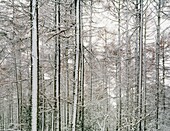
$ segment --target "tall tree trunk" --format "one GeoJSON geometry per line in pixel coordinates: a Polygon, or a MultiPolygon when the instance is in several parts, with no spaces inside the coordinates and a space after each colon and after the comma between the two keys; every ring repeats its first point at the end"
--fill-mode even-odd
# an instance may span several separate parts
{"type": "Polygon", "coordinates": [[[75,76],[74,80],[75,84],[73,85],[75,85],[74,90],[74,94],[73,98],[74,96],[73,107],[73,112],[72,127],[72,131],[76,131],[76,127],[77,111],[77,107],[78,95],[79,79],[79,69],[80,53],[80,49],[81,41],[80,34],[81,30],[80,19],[80,0],[76,0],[75,2],[76,6],[75,4],[76,14],[76,56],[75,71],[75,76]]]}
{"type": "Polygon", "coordinates": [[[156,98],[155,102],[157,103],[155,103],[156,109],[156,116],[155,127],[157,131],[159,128],[159,92],[160,88],[159,73],[159,61],[160,45],[160,20],[161,4],[161,0],[159,0],[157,7],[158,7],[157,12],[157,33],[156,48],[156,98]]]}
{"type": "Polygon", "coordinates": [[[128,9],[128,2],[127,0],[125,5],[126,7],[126,15],[125,13],[126,21],[126,106],[127,120],[127,124],[126,131],[129,131],[130,123],[130,113],[129,115],[130,111],[129,98],[130,89],[129,76],[129,68],[130,64],[129,59],[130,59],[129,54],[129,49],[130,51],[129,46],[129,30],[128,32],[129,28],[129,24],[128,20],[129,22],[128,9]]]}
{"type": "Polygon", "coordinates": [[[41,131],[45,131],[46,121],[45,123],[46,119],[46,114],[45,109],[46,105],[46,101],[44,95],[45,97],[45,86],[44,73],[42,68],[40,68],[41,69],[40,72],[41,75],[40,76],[41,83],[40,81],[41,85],[40,86],[42,90],[42,110],[43,108],[41,115],[41,131]]]}
{"type": "MultiPolygon", "coordinates": [[[[14,54],[14,60],[15,66],[14,64],[15,71],[14,75],[15,79],[16,83],[15,81],[16,85],[17,97],[17,124],[20,125],[20,95],[19,91],[20,93],[19,86],[18,76],[17,61],[17,52],[16,51],[17,49],[15,44],[17,43],[11,43],[13,44],[14,54]]],[[[14,24],[15,18],[15,0],[13,0],[12,2],[13,12],[12,10],[13,15],[12,13],[13,17],[12,15],[12,21],[14,24]]],[[[12,38],[13,40],[15,36],[13,35],[15,35],[14,26],[13,27],[12,38]]]]}
{"type": "Polygon", "coordinates": [[[140,21],[138,22],[140,22],[139,31],[139,116],[140,114],[139,121],[140,121],[139,124],[139,131],[142,131],[142,96],[143,88],[142,86],[143,82],[142,84],[143,80],[143,0],[140,0],[140,18],[139,16],[140,21]]]}
{"type": "MultiPolygon", "coordinates": [[[[13,105],[14,105],[14,101],[13,101],[13,89],[12,89],[12,91],[10,92],[10,102],[9,103],[11,104],[9,105],[9,116],[11,117],[9,119],[11,120],[9,122],[11,124],[14,123],[14,119],[13,118],[14,115],[13,114],[14,114],[13,108],[14,108],[13,105]]],[[[13,88],[13,87],[12,87],[13,88]]]]}
{"type": "MultiPolygon", "coordinates": [[[[57,43],[58,45],[58,60],[57,65],[58,63],[57,67],[58,65],[58,75],[57,80],[58,84],[57,82],[58,92],[57,90],[58,94],[58,127],[59,131],[61,131],[62,127],[61,129],[61,41],[60,36],[59,34],[57,43]]],[[[57,14],[58,14],[57,20],[58,26],[57,24],[58,28],[59,33],[60,31],[60,20],[61,22],[60,18],[61,20],[60,16],[61,18],[60,13],[60,0],[58,2],[58,10],[57,14]]]]}
{"type": "MultiPolygon", "coordinates": [[[[55,58],[54,63],[55,67],[54,82],[54,88],[53,90],[55,102],[54,105],[54,110],[52,116],[52,131],[55,131],[57,129],[60,131],[61,131],[61,109],[60,111],[61,106],[59,105],[61,105],[60,100],[61,96],[60,98],[60,81],[61,69],[60,65],[61,67],[60,52],[61,54],[60,43],[60,37],[58,34],[55,38],[55,58]]],[[[58,1],[59,2],[55,1],[55,31],[58,32],[60,31],[60,0],[58,1]]]]}
{"type": "MultiPolygon", "coordinates": [[[[28,124],[27,131],[30,131],[32,127],[31,128],[31,123],[32,117],[31,119],[32,115],[31,117],[32,111],[31,112],[32,108],[32,84],[33,86],[32,82],[33,78],[32,80],[33,72],[32,73],[33,68],[32,63],[33,63],[32,54],[33,53],[32,50],[32,42],[33,40],[32,39],[33,31],[31,30],[30,42],[31,48],[29,50],[31,53],[31,59],[30,57],[31,65],[30,80],[30,84],[29,95],[28,93],[29,97],[29,101],[28,114],[28,124]]],[[[32,0],[30,0],[30,13],[31,11],[30,16],[30,22],[31,20],[30,24],[30,28],[32,29],[33,24],[31,23],[33,23],[32,20],[33,20],[32,13],[32,0]]],[[[29,69],[28,71],[28,79],[29,77],[29,69]]]]}
{"type": "MultiPolygon", "coordinates": [[[[119,102],[117,98],[116,105],[116,119],[117,117],[116,126],[116,131],[120,130],[119,129],[119,102]]],[[[115,65],[116,69],[116,89],[118,89],[118,56],[116,56],[115,64],[116,63],[115,65]]],[[[119,98],[119,96],[120,95],[116,94],[116,97],[119,98]]]]}
{"type": "Polygon", "coordinates": [[[166,97],[165,92],[165,44],[167,43],[162,43],[162,67],[163,65],[162,74],[162,98],[163,112],[162,124],[165,125],[165,117],[166,113],[165,115],[166,111],[165,113],[166,109],[165,103],[166,105],[165,100],[166,97]]]}
{"type": "Polygon", "coordinates": [[[70,116],[69,118],[70,113],[69,112],[70,110],[69,99],[70,101],[69,96],[70,98],[69,92],[70,94],[69,87],[69,65],[68,61],[69,59],[68,52],[69,40],[67,40],[66,55],[66,91],[65,89],[66,93],[66,96],[65,94],[66,100],[66,119],[65,117],[66,121],[65,120],[66,124],[66,128],[70,127],[69,126],[69,122],[70,116]]]}
{"type": "Polygon", "coordinates": [[[84,131],[85,130],[84,125],[84,121],[85,123],[84,118],[85,120],[84,115],[84,51],[83,44],[80,45],[82,45],[81,50],[82,48],[81,58],[82,62],[80,63],[82,64],[81,67],[82,68],[81,71],[81,86],[80,84],[81,88],[81,131],[84,131]]]}
{"type": "Polygon", "coordinates": [[[92,8],[93,4],[93,0],[90,0],[90,23],[89,38],[89,42],[90,46],[89,44],[90,48],[90,99],[92,102],[93,96],[93,87],[92,86],[93,82],[92,84],[93,78],[93,73],[92,70],[93,72],[93,68],[92,65],[93,67],[92,60],[92,55],[93,57],[92,52],[93,54],[92,49],[92,20],[93,6],[92,8]]]}
{"type": "Polygon", "coordinates": [[[135,105],[136,103],[135,110],[135,115],[136,119],[135,121],[135,125],[134,129],[137,130],[138,130],[138,126],[137,121],[138,123],[139,109],[139,38],[138,40],[139,32],[139,6],[138,8],[139,4],[139,2],[140,1],[136,0],[135,6],[136,16],[136,29],[137,27],[136,32],[136,37],[135,35],[136,39],[135,55],[135,74],[136,72],[135,85],[136,89],[135,96],[135,105]]]}
{"type": "Polygon", "coordinates": [[[118,81],[119,95],[119,125],[118,130],[121,131],[122,129],[122,95],[121,80],[121,55],[120,57],[121,53],[121,35],[120,37],[121,33],[120,35],[121,31],[120,29],[121,27],[121,22],[120,24],[121,20],[121,14],[120,16],[121,10],[121,1],[119,0],[118,7],[119,5],[118,10],[118,62],[117,60],[118,64],[118,81]]]}
{"type": "Polygon", "coordinates": [[[39,64],[38,60],[39,62],[38,46],[39,42],[38,44],[38,2],[36,0],[32,0],[32,30],[31,29],[32,33],[32,131],[37,131],[38,129],[38,101],[39,81],[38,83],[39,79],[39,70],[38,68],[39,64]]]}
{"type": "Polygon", "coordinates": [[[147,91],[147,84],[146,86],[147,80],[147,70],[146,55],[146,43],[147,35],[146,37],[147,33],[146,30],[147,32],[147,14],[145,11],[145,21],[144,25],[145,23],[144,37],[144,50],[143,51],[144,55],[144,59],[143,62],[144,60],[143,77],[144,82],[143,87],[143,101],[144,111],[143,109],[144,113],[144,116],[143,114],[144,118],[144,122],[143,129],[145,131],[147,130],[146,125],[147,124],[146,121],[146,112],[147,114],[146,109],[146,105],[147,99],[146,95],[147,91]]]}

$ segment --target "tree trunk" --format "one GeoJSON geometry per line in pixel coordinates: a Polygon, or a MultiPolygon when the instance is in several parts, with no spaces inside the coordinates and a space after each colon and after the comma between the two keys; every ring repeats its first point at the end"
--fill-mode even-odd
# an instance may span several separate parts
{"type": "MultiPolygon", "coordinates": [[[[57,47],[58,45],[58,60],[57,65],[58,63],[57,67],[58,65],[57,83],[58,81],[57,85],[58,89],[57,93],[58,91],[58,127],[59,131],[61,131],[61,47],[60,49],[61,45],[61,43],[60,34],[58,37],[57,45],[58,43],[57,47]]],[[[61,18],[60,13],[60,0],[58,2],[58,8],[57,6],[58,10],[57,15],[58,13],[57,22],[58,30],[60,33],[60,20],[61,22],[60,18],[61,20],[60,16],[61,18]]]]}
{"type": "MultiPolygon", "coordinates": [[[[16,43],[11,43],[13,44],[14,54],[13,53],[14,57],[13,55],[14,59],[14,62],[15,66],[14,64],[15,73],[14,74],[16,86],[17,96],[17,124],[20,125],[20,94],[19,91],[20,93],[19,87],[19,83],[18,78],[19,74],[18,76],[18,71],[17,67],[18,69],[17,64],[17,54],[16,49],[17,51],[16,43]]],[[[15,0],[12,1],[13,11],[12,21],[14,24],[15,16],[15,0]]],[[[14,26],[13,27],[12,38],[13,40],[15,36],[13,35],[15,35],[14,26]]]]}
{"type": "Polygon", "coordinates": [[[126,21],[126,107],[127,119],[126,117],[127,121],[127,124],[126,131],[129,131],[130,123],[130,109],[129,100],[130,88],[130,84],[129,79],[130,81],[129,76],[129,68],[130,64],[129,60],[130,62],[129,58],[130,60],[129,53],[129,49],[130,51],[129,46],[129,41],[130,43],[129,38],[129,30],[128,32],[129,28],[129,24],[128,20],[129,22],[128,9],[128,2],[127,0],[125,5],[126,7],[125,11],[126,9],[126,15],[125,13],[126,21]]]}
{"type": "Polygon", "coordinates": [[[117,60],[118,64],[118,81],[119,95],[119,125],[118,130],[121,131],[122,129],[122,95],[121,80],[121,55],[120,57],[121,51],[121,35],[120,37],[121,33],[120,35],[121,31],[120,29],[121,25],[120,26],[121,22],[120,24],[121,20],[121,16],[120,15],[121,11],[120,13],[121,9],[121,1],[119,0],[118,7],[119,5],[118,10],[118,62],[117,60]]]}
{"type": "Polygon", "coordinates": [[[32,30],[31,29],[32,33],[32,131],[37,131],[38,129],[38,89],[39,91],[38,87],[39,85],[38,79],[39,81],[39,74],[38,76],[39,72],[38,67],[39,64],[38,59],[39,61],[38,56],[39,58],[38,51],[38,27],[37,29],[38,25],[38,2],[36,0],[32,0],[32,30]]]}
{"type": "Polygon", "coordinates": [[[80,0],[76,0],[75,6],[76,10],[76,56],[75,71],[75,76],[74,80],[75,84],[73,85],[75,85],[74,90],[74,94],[73,98],[74,96],[73,107],[73,112],[72,127],[72,131],[76,131],[76,126],[77,112],[77,108],[78,94],[79,78],[79,69],[80,53],[80,49],[81,41],[80,34],[81,30],[80,21],[80,0]]]}
{"type": "Polygon", "coordinates": [[[143,88],[142,86],[143,82],[142,84],[143,80],[143,0],[140,0],[140,18],[139,16],[140,21],[138,22],[140,22],[139,31],[139,116],[140,114],[139,121],[140,121],[139,124],[139,131],[142,131],[142,96],[143,88]]]}
{"type": "MultiPolygon", "coordinates": [[[[32,50],[32,40],[33,42],[32,37],[33,32],[31,29],[30,43],[31,47],[29,50],[31,53],[31,59],[30,57],[31,63],[31,73],[28,68],[28,79],[29,77],[29,71],[30,73],[30,84],[29,95],[28,93],[29,97],[29,101],[28,114],[28,118],[29,116],[28,120],[28,124],[27,131],[30,131],[32,127],[31,128],[31,124],[32,118],[31,119],[32,115],[31,117],[32,111],[32,84],[33,86],[32,82],[33,78],[32,80],[33,72],[32,73],[33,68],[32,63],[33,63],[32,54],[33,53],[32,50]]],[[[30,24],[30,28],[32,29],[33,23],[32,25],[33,21],[32,23],[33,18],[32,13],[32,0],[30,0],[30,13],[31,11],[30,16],[30,22],[31,20],[30,24]]]]}
{"type": "Polygon", "coordinates": [[[81,58],[82,62],[80,63],[82,64],[81,67],[82,68],[81,71],[81,86],[80,84],[81,88],[81,131],[82,131],[86,130],[84,128],[84,121],[85,123],[84,118],[85,120],[84,115],[84,51],[83,44],[80,45],[82,45],[81,50],[82,48],[81,58]]]}
{"type": "Polygon", "coordinates": [[[136,32],[136,40],[135,55],[135,71],[136,75],[135,84],[136,89],[135,96],[135,105],[136,103],[135,110],[135,115],[136,119],[135,121],[135,125],[134,129],[137,130],[138,130],[138,126],[137,121],[138,123],[139,109],[139,37],[138,39],[139,33],[139,26],[138,28],[139,24],[139,4],[138,0],[136,0],[135,10],[136,12],[136,29],[137,27],[136,32]]]}
{"type": "Polygon", "coordinates": [[[162,124],[164,125],[165,123],[165,117],[166,113],[165,115],[166,111],[165,113],[166,109],[166,105],[164,104],[166,104],[165,99],[166,98],[165,91],[165,46],[163,46],[167,43],[162,43],[162,47],[163,45],[162,50],[162,67],[163,65],[162,74],[162,98],[163,112],[162,124]]]}
{"type": "Polygon", "coordinates": [[[158,5],[157,14],[157,33],[156,48],[156,81],[155,79],[156,83],[156,98],[155,102],[157,103],[155,103],[156,109],[156,116],[155,127],[157,131],[159,128],[159,92],[160,88],[159,73],[159,56],[160,50],[159,52],[160,48],[160,20],[161,4],[161,0],[159,0],[158,4],[157,7],[158,5]]]}
{"type": "MultiPolygon", "coordinates": [[[[53,90],[55,102],[54,105],[54,110],[52,114],[52,131],[55,131],[57,129],[60,131],[61,129],[61,112],[60,107],[61,109],[60,103],[61,105],[60,100],[60,81],[61,69],[60,65],[61,67],[60,52],[61,54],[60,45],[60,37],[58,34],[55,38],[55,58],[54,63],[55,67],[54,80],[54,88],[53,90]]],[[[56,32],[59,32],[60,30],[60,0],[59,0],[57,4],[57,1],[55,1],[55,26],[54,24],[56,32]]]]}
{"type": "Polygon", "coordinates": [[[69,92],[70,94],[69,88],[69,84],[70,86],[69,81],[69,65],[68,61],[69,59],[68,52],[69,40],[67,41],[66,54],[66,97],[65,95],[66,99],[66,119],[65,117],[66,121],[66,128],[70,127],[69,126],[69,122],[70,116],[69,118],[70,112],[69,114],[70,109],[69,100],[70,100],[69,96],[70,98],[69,92]]]}
{"type": "Polygon", "coordinates": [[[92,64],[93,66],[92,61],[92,55],[93,57],[92,52],[93,54],[92,49],[92,20],[93,6],[92,8],[93,4],[93,0],[90,0],[90,24],[89,37],[90,51],[90,99],[92,102],[93,96],[93,87],[92,86],[93,82],[92,84],[93,78],[93,71],[92,73],[93,69],[92,64]]]}
{"type": "Polygon", "coordinates": [[[146,109],[146,105],[147,99],[146,95],[147,91],[147,84],[146,86],[147,80],[147,70],[146,55],[146,43],[147,35],[146,37],[147,33],[146,30],[147,32],[147,17],[146,19],[147,16],[145,11],[145,23],[144,38],[144,51],[143,49],[144,57],[144,61],[143,59],[144,63],[144,64],[143,68],[144,66],[143,73],[143,81],[144,79],[143,90],[144,90],[143,93],[143,100],[144,112],[144,116],[143,114],[144,118],[144,122],[143,129],[145,131],[147,130],[146,125],[146,112],[147,114],[146,109]]]}

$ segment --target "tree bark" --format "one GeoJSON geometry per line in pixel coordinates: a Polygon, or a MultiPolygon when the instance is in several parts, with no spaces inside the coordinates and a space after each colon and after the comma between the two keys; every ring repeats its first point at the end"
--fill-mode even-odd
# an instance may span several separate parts
{"type": "Polygon", "coordinates": [[[92,102],[93,98],[93,85],[92,87],[93,81],[93,71],[92,73],[93,69],[92,64],[93,66],[92,61],[92,20],[93,6],[92,8],[93,4],[93,0],[90,0],[90,23],[89,38],[89,42],[90,46],[89,44],[90,48],[90,99],[92,102]]]}
{"type": "Polygon", "coordinates": [[[157,14],[157,33],[156,48],[156,84],[155,82],[156,86],[156,98],[155,102],[157,103],[155,103],[156,109],[156,116],[155,127],[157,131],[159,128],[159,92],[160,88],[159,73],[159,59],[160,53],[159,55],[160,51],[160,21],[161,17],[160,19],[161,5],[161,0],[159,0],[158,4],[157,7],[158,5],[157,14]]]}
{"type": "Polygon", "coordinates": [[[143,84],[142,81],[143,83],[143,0],[140,0],[140,18],[139,16],[140,20],[139,35],[139,116],[140,114],[139,121],[140,121],[139,124],[139,131],[142,131],[142,99],[143,95],[142,97],[143,87],[142,88],[143,84]]]}
{"type": "Polygon", "coordinates": [[[143,127],[144,129],[142,130],[146,131],[147,130],[146,125],[147,124],[146,121],[147,123],[146,118],[146,112],[147,114],[146,109],[147,99],[146,95],[147,91],[147,84],[146,86],[147,80],[147,63],[146,58],[147,60],[146,56],[146,52],[147,54],[146,49],[146,43],[147,35],[146,37],[147,33],[147,15],[145,11],[145,21],[144,25],[145,23],[144,37],[144,51],[143,49],[144,56],[144,60],[142,61],[144,61],[143,78],[144,76],[143,80],[144,78],[143,91],[144,89],[143,94],[143,100],[144,112],[144,116],[143,114],[144,118],[144,123],[143,127]]]}
{"type": "Polygon", "coordinates": [[[121,33],[121,29],[120,31],[121,25],[120,21],[121,23],[121,14],[120,16],[121,10],[121,1],[119,0],[118,7],[119,5],[118,10],[118,62],[117,60],[118,64],[118,81],[119,95],[119,124],[118,131],[121,131],[122,129],[122,95],[121,80],[121,55],[120,57],[121,53],[121,35],[120,37],[121,33]]]}
{"type": "Polygon", "coordinates": [[[135,84],[136,89],[135,96],[135,115],[136,119],[135,121],[135,125],[134,129],[137,130],[138,130],[138,124],[137,124],[139,113],[139,36],[138,38],[139,34],[139,6],[138,8],[139,4],[139,2],[140,1],[136,0],[135,6],[136,16],[136,34],[135,38],[136,36],[136,40],[135,55],[135,71],[136,75],[135,84]]]}
{"type": "Polygon", "coordinates": [[[72,127],[72,131],[76,131],[76,125],[77,113],[77,109],[78,95],[79,79],[79,69],[80,53],[80,49],[81,41],[80,34],[81,30],[80,21],[80,0],[76,0],[76,1],[75,5],[76,3],[75,9],[76,7],[76,56],[75,71],[75,76],[74,80],[75,84],[74,90],[74,94],[73,98],[74,96],[73,107],[73,112],[72,127]]]}
{"type": "Polygon", "coordinates": [[[32,30],[31,29],[32,33],[32,131],[37,131],[38,129],[38,93],[39,89],[38,87],[39,81],[38,83],[39,79],[39,72],[38,68],[39,64],[38,60],[39,62],[38,56],[39,58],[38,49],[38,27],[37,29],[38,25],[38,2],[36,0],[32,0],[32,30]]]}

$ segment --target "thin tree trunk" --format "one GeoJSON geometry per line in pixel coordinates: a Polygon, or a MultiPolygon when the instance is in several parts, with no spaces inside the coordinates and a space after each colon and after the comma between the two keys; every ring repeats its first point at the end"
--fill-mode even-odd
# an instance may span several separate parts
{"type": "Polygon", "coordinates": [[[147,88],[146,82],[147,84],[147,70],[146,55],[146,43],[147,35],[146,37],[147,33],[146,35],[147,31],[146,33],[147,25],[147,17],[146,19],[147,16],[145,11],[145,28],[144,32],[145,30],[144,35],[144,51],[143,49],[144,57],[144,64],[143,68],[144,67],[143,72],[144,74],[143,75],[144,79],[143,77],[144,81],[143,90],[144,88],[143,95],[143,99],[144,103],[143,101],[144,109],[144,126],[143,124],[144,128],[143,126],[144,129],[142,130],[146,131],[147,130],[146,125],[147,124],[146,121],[146,107],[147,97],[146,96],[147,90],[146,86],[147,88]]]}
{"type": "Polygon", "coordinates": [[[129,65],[130,67],[129,58],[129,30],[128,32],[129,28],[129,26],[128,19],[129,21],[128,12],[128,1],[126,1],[126,6],[125,4],[126,8],[126,15],[125,13],[126,21],[126,106],[127,120],[127,124],[126,131],[129,131],[130,117],[129,110],[130,112],[129,101],[130,86],[129,83],[130,85],[129,80],[129,65]]]}
{"type": "MultiPolygon", "coordinates": [[[[116,119],[117,117],[116,126],[116,131],[120,130],[119,129],[119,102],[117,99],[116,104],[116,119]]],[[[116,89],[118,89],[118,56],[116,56],[116,63],[115,61],[116,65],[115,64],[116,67],[116,89]]],[[[118,98],[119,98],[117,94],[116,96],[118,98]]]]}
{"type": "Polygon", "coordinates": [[[85,120],[84,115],[84,52],[83,43],[81,49],[82,49],[81,58],[82,62],[81,65],[82,63],[81,69],[82,67],[81,74],[81,111],[82,109],[81,116],[81,130],[84,131],[85,130],[84,127],[84,121],[85,123],[84,118],[85,120]]]}
{"type": "Polygon", "coordinates": [[[118,52],[118,62],[117,60],[118,64],[118,81],[119,95],[119,123],[118,130],[121,131],[122,129],[122,96],[121,81],[121,55],[120,57],[121,51],[121,38],[120,34],[121,36],[120,32],[121,34],[120,25],[121,27],[120,23],[121,25],[120,21],[121,23],[121,18],[120,14],[121,8],[120,10],[121,6],[121,1],[119,0],[118,7],[119,5],[118,10],[118,49],[119,47],[118,52]]]}
{"type": "Polygon", "coordinates": [[[139,24],[139,10],[138,6],[139,4],[138,0],[136,0],[136,6],[135,4],[136,14],[136,29],[137,27],[136,32],[136,40],[135,55],[135,67],[136,79],[135,84],[136,82],[135,88],[136,86],[135,99],[136,104],[135,111],[135,117],[136,115],[135,125],[134,129],[137,131],[138,129],[138,124],[137,124],[139,113],[139,38],[138,40],[139,32],[139,26],[138,28],[139,24]]]}
{"type": "MultiPolygon", "coordinates": [[[[32,63],[33,63],[32,54],[33,53],[32,50],[32,40],[33,42],[32,37],[33,31],[31,30],[30,43],[31,47],[29,51],[31,52],[31,59],[30,57],[31,63],[31,67],[30,78],[30,82],[29,97],[29,105],[28,109],[29,107],[28,112],[28,118],[29,116],[28,120],[28,124],[27,131],[30,131],[32,127],[31,126],[32,117],[31,119],[32,115],[31,117],[32,113],[32,110],[31,112],[32,108],[32,87],[33,83],[32,85],[33,81],[32,83],[33,78],[32,80],[33,75],[33,71],[32,73],[33,68],[32,63]]],[[[30,13],[31,11],[30,16],[30,22],[31,20],[30,24],[30,28],[32,29],[33,25],[32,22],[33,24],[32,19],[33,21],[32,10],[32,0],[30,0],[30,13]]],[[[28,71],[28,79],[29,77],[29,69],[28,71]]]]}
{"type": "MultiPolygon", "coordinates": [[[[106,106],[105,113],[108,114],[109,110],[109,97],[108,90],[109,92],[108,85],[108,79],[107,75],[108,77],[107,66],[106,61],[107,57],[106,53],[107,55],[107,51],[106,48],[104,52],[105,54],[104,59],[103,70],[104,78],[103,76],[104,83],[103,81],[104,85],[104,88],[102,89],[106,89],[106,92],[103,93],[106,93],[106,97],[105,95],[106,99],[106,106]]],[[[107,47],[107,33],[105,28],[104,35],[105,38],[104,39],[105,43],[104,41],[104,47],[107,47]]],[[[109,122],[107,118],[106,123],[106,131],[110,130],[109,129],[109,122]]],[[[105,128],[104,129],[105,131],[105,128]]]]}
{"type": "Polygon", "coordinates": [[[38,68],[39,62],[38,63],[39,58],[38,49],[38,27],[37,29],[38,25],[38,2],[36,0],[32,0],[32,30],[31,29],[32,33],[32,131],[37,131],[38,129],[38,90],[39,90],[38,88],[39,84],[38,86],[39,74],[38,76],[39,72],[38,68]]]}
{"type": "Polygon", "coordinates": [[[39,86],[40,88],[39,79],[40,74],[39,59],[39,25],[38,27],[39,20],[38,5],[38,0],[36,2],[36,12],[37,18],[36,16],[36,21],[37,25],[36,23],[37,28],[36,26],[37,32],[37,75],[38,73],[37,80],[37,88],[38,86],[37,91],[37,117],[38,115],[37,122],[37,127],[39,130],[39,86]]]}
{"type": "Polygon", "coordinates": [[[157,18],[157,33],[156,48],[156,104],[155,102],[156,106],[155,104],[156,108],[156,116],[155,127],[157,131],[159,128],[159,92],[160,88],[159,73],[159,56],[160,50],[159,52],[160,48],[160,20],[161,4],[161,0],[159,0],[158,4],[157,15],[158,15],[157,18]]]}
{"type": "Polygon", "coordinates": [[[13,109],[14,102],[13,99],[13,88],[12,91],[10,93],[10,107],[9,112],[10,110],[9,115],[10,113],[10,119],[9,117],[10,121],[10,124],[14,123],[13,119],[14,121],[13,116],[13,112],[14,114],[13,109]]]}
{"type": "MultiPolygon", "coordinates": [[[[58,67],[58,78],[57,76],[58,79],[57,80],[58,84],[57,82],[58,92],[58,127],[59,131],[61,131],[61,43],[60,34],[58,37],[58,43],[57,41],[58,47],[58,63],[57,61],[58,67]]],[[[59,33],[60,31],[60,20],[61,22],[60,18],[61,20],[60,16],[61,18],[60,13],[60,0],[58,2],[58,13],[57,11],[58,16],[57,20],[58,26],[57,24],[58,28],[59,33]]]]}
{"type": "Polygon", "coordinates": [[[165,113],[166,109],[165,103],[166,105],[165,100],[165,96],[166,98],[165,91],[165,45],[164,47],[165,43],[162,43],[163,47],[162,48],[162,64],[163,68],[162,71],[162,78],[163,76],[162,81],[162,92],[163,96],[162,97],[163,111],[163,115],[162,122],[164,126],[165,122],[165,117],[166,113],[165,115],[166,111],[165,113]]]}
{"type": "Polygon", "coordinates": [[[140,18],[139,16],[140,20],[139,35],[139,59],[140,57],[139,62],[139,116],[140,114],[139,121],[140,119],[139,126],[139,131],[142,131],[142,98],[143,86],[142,88],[143,84],[142,86],[143,82],[142,84],[143,80],[143,0],[140,0],[140,18]]]}
{"type": "Polygon", "coordinates": [[[70,127],[69,126],[69,122],[70,116],[69,118],[70,112],[69,114],[70,109],[69,102],[69,92],[70,94],[69,87],[69,66],[68,62],[69,58],[68,53],[69,39],[67,42],[66,53],[66,119],[65,117],[66,121],[66,128],[70,127]]]}
{"type": "Polygon", "coordinates": [[[73,107],[73,112],[72,127],[72,131],[76,131],[76,127],[77,111],[77,106],[78,94],[79,78],[79,69],[80,53],[80,47],[81,41],[80,34],[81,30],[80,27],[81,29],[80,22],[80,0],[77,0],[75,4],[77,5],[75,5],[76,11],[76,56],[75,71],[75,76],[74,80],[75,84],[74,90],[74,94],[73,98],[74,96],[73,107]]]}
{"type": "Polygon", "coordinates": [[[93,77],[93,71],[92,73],[93,69],[92,64],[93,66],[92,61],[92,18],[93,6],[92,8],[93,4],[93,0],[90,0],[90,24],[89,37],[90,51],[90,99],[92,102],[93,96],[93,89],[92,85],[93,77]]]}
{"type": "Polygon", "coordinates": [[[19,116],[20,130],[22,131],[22,118],[23,120],[22,115],[23,115],[22,110],[22,98],[23,100],[22,95],[22,79],[21,66],[22,66],[21,63],[22,65],[21,61],[22,57],[21,59],[21,43],[18,43],[17,49],[15,50],[17,50],[16,53],[16,66],[18,62],[18,64],[17,68],[18,66],[17,70],[18,74],[18,79],[17,83],[18,83],[19,90],[18,94],[19,92],[18,96],[19,94],[19,110],[20,116],[19,116]]]}
{"type": "MultiPolygon", "coordinates": [[[[15,81],[16,85],[17,97],[17,124],[20,125],[20,99],[19,86],[18,75],[17,62],[17,58],[16,49],[17,51],[15,43],[11,43],[13,44],[14,53],[14,57],[13,55],[14,59],[14,63],[15,63],[14,67],[15,71],[14,75],[15,79],[16,83],[15,81]]],[[[15,14],[15,0],[13,0],[12,2],[13,12],[12,21],[14,24],[15,14]]],[[[12,39],[14,39],[14,33],[15,35],[14,28],[13,26],[12,39]]]]}
{"type": "MultiPolygon", "coordinates": [[[[54,63],[55,67],[54,80],[54,88],[53,90],[55,102],[54,105],[54,110],[52,114],[52,131],[54,131],[58,128],[59,131],[61,130],[61,118],[60,103],[61,105],[60,100],[60,77],[61,73],[60,62],[61,61],[60,58],[60,52],[61,54],[60,47],[60,36],[57,35],[55,38],[55,58],[54,63]],[[58,110],[58,115],[57,113],[58,110]]],[[[57,4],[57,1],[55,1],[55,29],[56,31],[60,31],[60,0],[59,0],[57,4]]]]}
{"type": "MultiPolygon", "coordinates": [[[[45,115],[46,117],[45,109],[46,101],[43,95],[42,97],[42,107],[43,111],[42,109],[41,119],[42,117],[41,126],[41,131],[45,131],[45,126],[46,124],[45,125],[46,121],[45,123],[46,119],[45,115]]],[[[45,95],[45,83],[43,69],[41,69],[41,78],[40,76],[41,82],[42,94],[45,95]]]]}

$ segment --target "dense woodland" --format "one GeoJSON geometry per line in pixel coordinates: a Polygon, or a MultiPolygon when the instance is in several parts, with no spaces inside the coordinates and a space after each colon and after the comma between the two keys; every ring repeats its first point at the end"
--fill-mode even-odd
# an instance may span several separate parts
{"type": "Polygon", "coordinates": [[[21,131],[170,131],[170,0],[0,0],[0,106],[0,131],[14,130],[21,131]]]}

